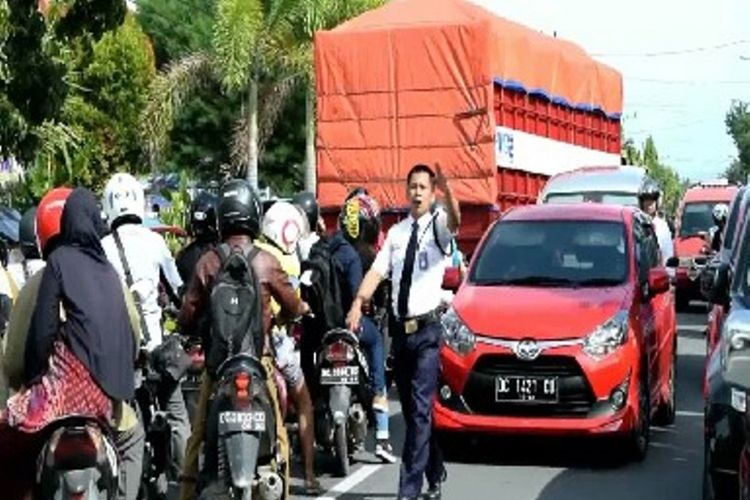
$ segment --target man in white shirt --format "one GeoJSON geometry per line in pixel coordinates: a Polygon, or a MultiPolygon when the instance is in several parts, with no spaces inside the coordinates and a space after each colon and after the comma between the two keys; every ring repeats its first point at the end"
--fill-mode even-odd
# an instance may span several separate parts
{"type": "MultiPolygon", "coordinates": [[[[173,257],[163,237],[142,225],[145,214],[144,192],[140,183],[129,174],[120,173],[114,175],[105,187],[103,205],[112,232],[101,241],[108,259],[133,294],[142,319],[143,334],[146,341],[146,350],[150,352],[160,346],[164,338],[162,328],[162,310],[159,304],[159,284],[163,283],[170,297],[176,297],[183,284],[173,257]]],[[[178,484],[180,471],[190,430],[190,423],[180,383],[163,378],[158,395],[162,407],[167,413],[167,419],[171,429],[171,460],[167,477],[172,484],[178,484]]]]}
{"type": "Polygon", "coordinates": [[[663,266],[674,254],[674,245],[671,231],[667,222],[658,214],[658,210],[661,191],[657,183],[651,179],[647,179],[642,186],[638,195],[641,210],[651,217],[653,222],[654,228],[661,254],[663,266]]]}
{"type": "Polygon", "coordinates": [[[363,305],[370,299],[381,281],[390,277],[392,288],[392,305],[397,317],[393,324],[393,336],[396,370],[396,379],[407,429],[405,439],[399,485],[398,499],[415,499],[421,495],[424,476],[428,481],[427,500],[441,499],[441,484],[445,478],[445,470],[440,452],[432,433],[432,402],[436,394],[439,369],[439,350],[442,334],[439,310],[442,298],[441,287],[445,269],[450,265],[450,240],[457,232],[460,222],[459,206],[439,165],[434,170],[425,165],[416,165],[411,169],[407,178],[407,194],[411,204],[409,217],[392,227],[389,231],[383,246],[365,277],[347,317],[347,324],[352,331],[359,331],[363,305]],[[437,211],[434,207],[436,187],[444,193],[446,210],[437,211]]]}

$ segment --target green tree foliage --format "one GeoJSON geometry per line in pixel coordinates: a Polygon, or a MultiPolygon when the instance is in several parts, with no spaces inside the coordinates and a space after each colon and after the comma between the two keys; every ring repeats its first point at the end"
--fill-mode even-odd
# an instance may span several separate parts
{"type": "MultiPolygon", "coordinates": [[[[64,103],[61,119],[69,129],[74,147],[71,151],[59,149],[38,156],[37,161],[30,174],[32,192],[38,196],[51,187],[62,184],[84,185],[96,189],[100,188],[115,171],[139,172],[145,169],[139,142],[139,120],[149,86],[155,75],[154,57],[148,40],[135,19],[129,16],[121,27],[106,34],[92,46],[90,63],[73,69],[77,84],[64,103]]],[[[71,56],[74,62],[86,61],[86,57],[74,52],[71,56]]]]}
{"type": "Polygon", "coordinates": [[[738,150],[738,157],[726,172],[726,176],[732,181],[745,183],[750,173],[750,103],[741,101],[733,101],[725,119],[728,134],[731,136],[738,150]]]}
{"type": "Polygon", "coordinates": [[[640,149],[631,139],[626,139],[623,148],[623,153],[628,164],[632,165],[643,166],[651,177],[660,185],[663,194],[662,209],[668,216],[673,216],[689,181],[681,179],[676,170],[661,161],[653,138],[649,136],[640,149]]]}

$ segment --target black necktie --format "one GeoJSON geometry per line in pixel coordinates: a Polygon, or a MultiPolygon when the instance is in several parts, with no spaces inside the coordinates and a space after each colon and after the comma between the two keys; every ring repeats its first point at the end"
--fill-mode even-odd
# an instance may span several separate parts
{"type": "Polygon", "coordinates": [[[417,241],[418,223],[415,221],[412,226],[411,236],[407,246],[403,269],[401,275],[398,299],[398,313],[401,320],[407,318],[409,294],[412,282],[412,277],[417,246],[417,241]]]}

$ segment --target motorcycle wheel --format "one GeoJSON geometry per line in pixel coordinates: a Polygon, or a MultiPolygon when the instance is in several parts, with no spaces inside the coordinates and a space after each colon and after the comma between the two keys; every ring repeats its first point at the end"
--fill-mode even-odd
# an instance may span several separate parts
{"type": "Polygon", "coordinates": [[[337,424],[335,428],[334,434],[335,457],[337,461],[338,471],[342,477],[347,477],[350,472],[350,465],[348,449],[348,439],[346,423],[337,424]]]}

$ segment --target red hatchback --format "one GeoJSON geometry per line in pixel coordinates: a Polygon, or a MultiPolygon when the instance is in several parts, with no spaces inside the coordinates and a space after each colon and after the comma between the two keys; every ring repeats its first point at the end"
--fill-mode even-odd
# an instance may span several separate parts
{"type": "Polygon", "coordinates": [[[466,281],[459,287],[450,309],[444,314],[445,344],[442,350],[442,373],[435,405],[435,425],[440,437],[450,442],[454,433],[471,432],[502,434],[613,436],[625,440],[623,450],[637,460],[646,455],[652,418],[665,425],[675,420],[676,313],[667,270],[660,266],[658,246],[650,220],[636,208],[595,204],[561,206],[545,205],[522,207],[505,213],[486,233],[472,261],[466,281]]]}

